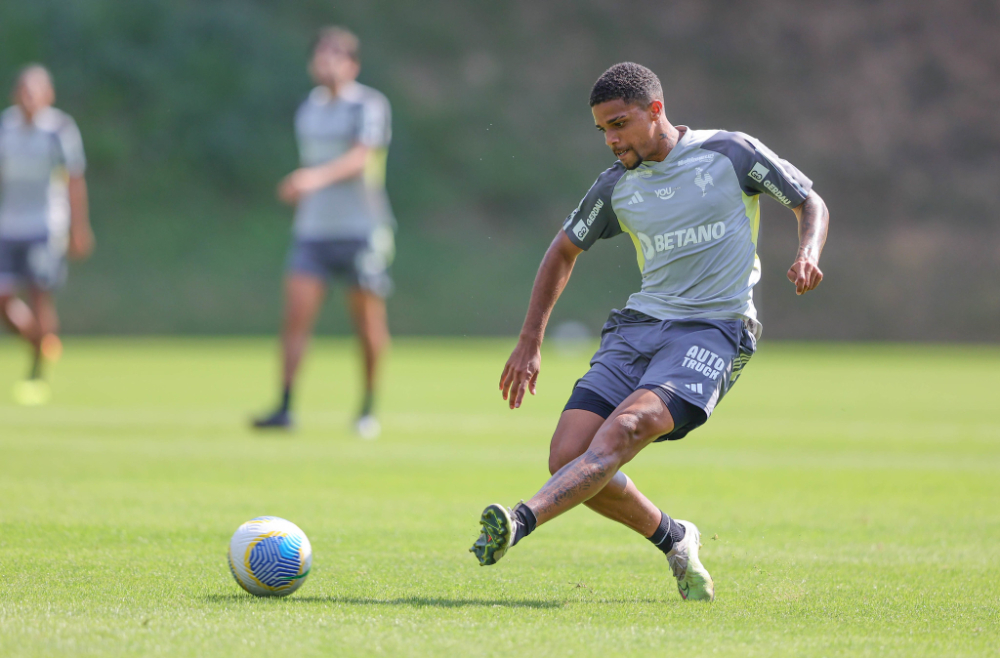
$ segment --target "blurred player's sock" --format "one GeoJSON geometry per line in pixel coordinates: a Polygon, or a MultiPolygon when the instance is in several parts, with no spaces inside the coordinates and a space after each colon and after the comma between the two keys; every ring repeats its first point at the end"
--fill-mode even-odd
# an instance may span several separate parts
{"type": "Polygon", "coordinates": [[[285,385],[283,389],[282,396],[281,405],[279,410],[287,414],[290,410],[291,392],[291,385],[285,385]]]}
{"type": "Polygon", "coordinates": [[[684,526],[674,520],[665,513],[661,511],[661,519],[658,527],[648,539],[655,545],[665,554],[669,554],[673,548],[675,543],[679,542],[685,537],[685,530],[684,526]]]}
{"type": "Polygon", "coordinates": [[[361,418],[373,415],[374,399],[374,392],[370,390],[366,390],[364,394],[363,400],[360,412],[358,415],[361,418]]]}
{"type": "Polygon", "coordinates": [[[370,390],[366,390],[363,399],[362,404],[357,421],[355,423],[355,432],[362,438],[368,440],[374,440],[381,434],[381,426],[379,422],[375,417],[373,413],[374,401],[374,393],[370,390]]]}
{"type": "Polygon", "coordinates": [[[33,352],[32,362],[28,378],[30,380],[37,380],[41,379],[41,374],[43,355],[40,348],[36,348],[33,352]]]}

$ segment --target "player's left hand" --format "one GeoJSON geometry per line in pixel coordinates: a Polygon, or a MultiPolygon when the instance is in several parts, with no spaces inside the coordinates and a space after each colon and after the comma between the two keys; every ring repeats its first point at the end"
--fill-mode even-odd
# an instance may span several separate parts
{"type": "Polygon", "coordinates": [[[500,382],[500,388],[504,400],[508,400],[509,408],[514,409],[520,407],[526,391],[535,396],[538,376],[540,369],[541,356],[539,346],[539,342],[521,339],[518,343],[504,367],[500,382]]]}
{"type": "Polygon", "coordinates": [[[804,258],[798,258],[792,265],[787,274],[788,279],[796,286],[796,295],[801,295],[816,288],[823,279],[823,274],[815,260],[804,258]]]}
{"type": "Polygon", "coordinates": [[[87,258],[92,254],[94,247],[94,237],[92,231],[88,229],[74,230],[71,229],[68,251],[68,255],[75,260],[83,260],[87,258]]]}
{"type": "Polygon", "coordinates": [[[314,168],[305,167],[294,171],[283,179],[278,187],[278,195],[281,200],[291,205],[298,203],[302,196],[312,193],[327,185],[326,181],[322,173],[314,168]]]}

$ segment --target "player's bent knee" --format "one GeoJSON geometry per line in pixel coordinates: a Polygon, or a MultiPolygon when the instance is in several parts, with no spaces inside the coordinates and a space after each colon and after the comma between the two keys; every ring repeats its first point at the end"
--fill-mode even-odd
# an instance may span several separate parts
{"type": "Polygon", "coordinates": [[[654,438],[670,431],[670,426],[664,431],[658,422],[653,422],[637,414],[625,412],[608,419],[599,432],[590,448],[592,452],[605,453],[623,464],[629,461],[646,445],[654,438]]]}

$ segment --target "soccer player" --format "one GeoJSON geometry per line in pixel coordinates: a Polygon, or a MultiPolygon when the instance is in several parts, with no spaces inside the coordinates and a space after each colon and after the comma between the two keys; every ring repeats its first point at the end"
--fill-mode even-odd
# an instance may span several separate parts
{"type": "Polygon", "coordinates": [[[364,396],[355,427],[361,437],[375,439],[381,430],[373,412],[379,358],[390,341],[384,300],[393,285],[387,272],[394,252],[394,221],[384,187],[387,150],[390,139],[390,105],[382,93],[355,81],[360,71],[358,38],[340,26],[322,29],[312,54],[309,71],[317,85],[298,109],[295,125],[302,166],[283,179],[278,188],[280,199],[296,207],[285,285],[286,304],[283,331],[283,386],[281,403],[275,412],[254,422],[255,428],[288,428],[292,423],[290,408],[295,377],[331,277],[340,277],[349,284],[348,307],[361,344],[364,360],[364,396]]]}
{"type": "Polygon", "coordinates": [[[94,240],[89,221],[84,153],[80,133],[72,117],[53,107],[56,92],[49,72],[42,65],[34,64],[23,68],[13,90],[14,105],[0,114],[0,314],[7,325],[31,345],[33,358],[29,377],[14,388],[15,399],[22,404],[40,404],[49,398],[49,390],[42,376],[42,359],[56,360],[61,353],[61,343],[57,335],[59,322],[52,293],[64,283],[67,274],[66,255],[79,259],[86,258],[93,250],[94,240]],[[26,292],[27,303],[17,296],[20,289],[26,292]]]}
{"type": "Polygon", "coordinates": [[[714,583],[699,559],[700,533],[694,523],[673,519],[651,502],[620,469],[652,442],[680,439],[707,421],[720,399],[729,391],[754,352],[761,332],[751,293],[761,274],[756,252],[760,193],[793,210],[799,225],[800,247],[787,276],[800,295],[812,290],[823,280],[818,262],[827,232],[828,212],[809,179],[754,138],[741,133],[673,126],[665,114],[661,82],[651,70],[634,63],[620,63],[607,70],[596,82],[589,97],[595,124],[619,161],[602,173],[552,241],[538,271],[520,338],[501,375],[500,388],[511,409],[520,407],[526,390],[534,394],[540,367],[540,347],[549,315],[568,280],[577,257],[600,240],[627,233],[635,246],[643,287],[630,297],[624,310],[612,310],[590,369],[576,384],[551,440],[549,466],[552,477],[533,497],[509,510],[500,505],[488,505],[481,517],[481,535],[471,549],[483,566],[493,564],[538,526],[581,504],[642,534],[665,554],[684,600],[714,600],[714,583]]]}

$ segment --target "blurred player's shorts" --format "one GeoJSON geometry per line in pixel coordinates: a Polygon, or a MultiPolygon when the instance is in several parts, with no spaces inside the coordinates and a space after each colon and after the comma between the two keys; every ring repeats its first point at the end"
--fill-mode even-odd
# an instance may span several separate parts
{"type": "Polygon", "coordinates": [[[10,294],[16,291],[19,286],[28,285],[47,291],[56,290],[65,283],[68,269],[66,261],[67,239],[63,237],[51,237],[47,239],[23,240],[0,239],[0,294],[10,294]]]}
{"type": "Polygon", "coordinates": [[[378,228],[366,239],[295,240],[289,250],[286,268],[289,273],[310,275],[325,280],[335,278],[343,280],[350,286],[355,286],[383,298],[392,293],[393,285],[389,272],[394,253],[394,239],[392,230],[388,228],[378,228]]]}

